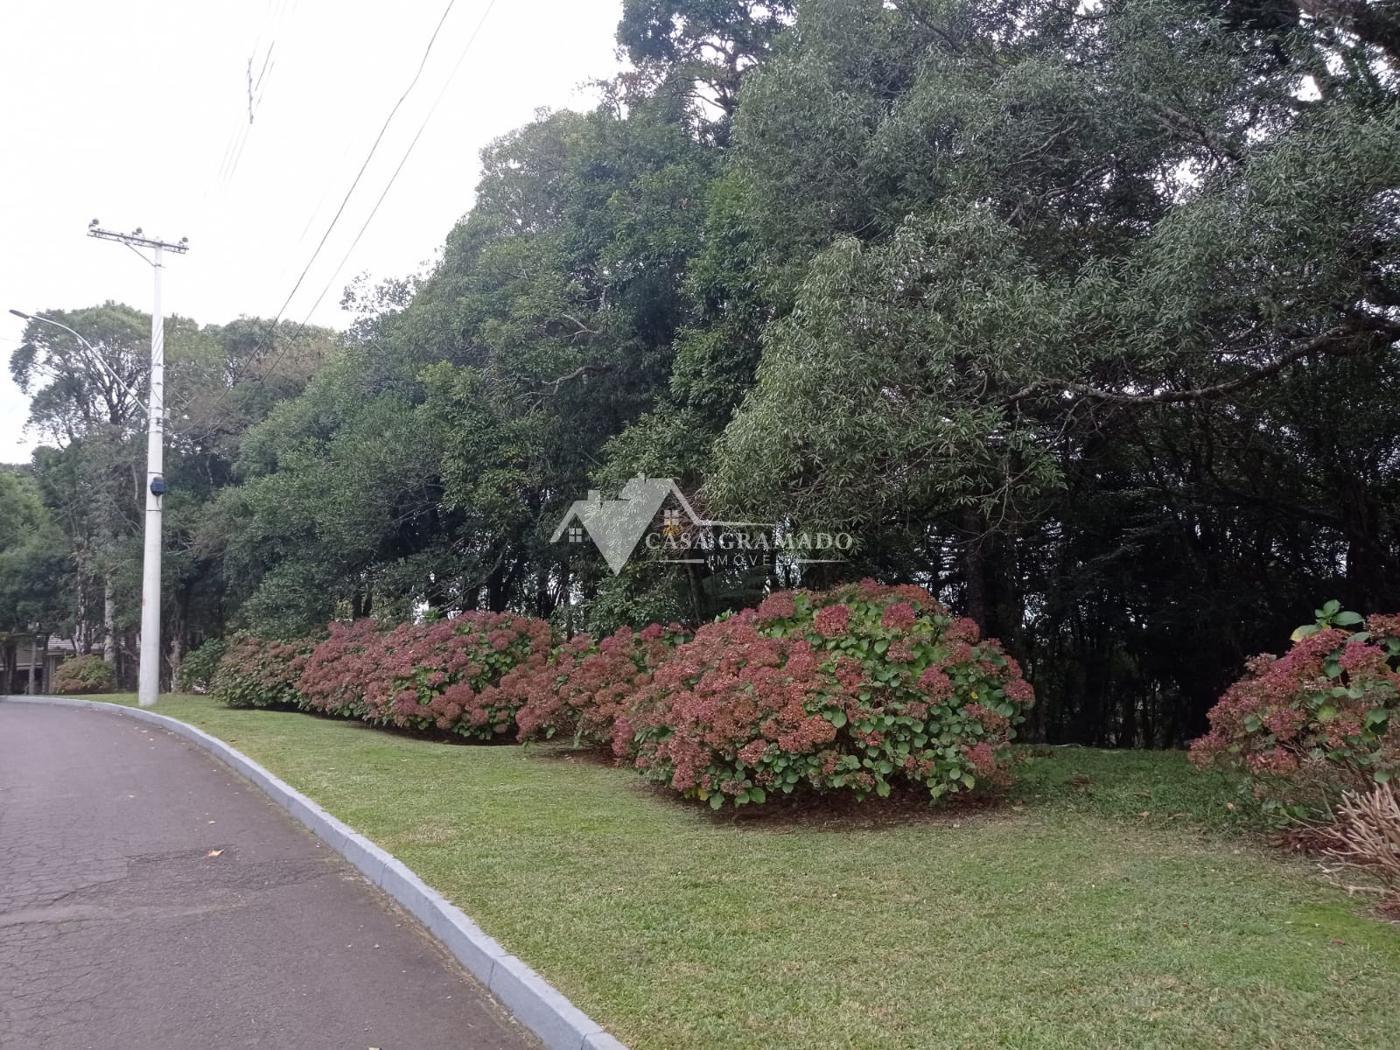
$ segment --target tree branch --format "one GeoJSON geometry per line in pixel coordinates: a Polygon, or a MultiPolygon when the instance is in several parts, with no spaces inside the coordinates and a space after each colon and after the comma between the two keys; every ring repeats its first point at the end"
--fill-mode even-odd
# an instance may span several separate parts
{"type": "Polygon", "coordinates": [[[1235,391],[1276,374],[1305,358],[1318,353],[1339,355],[1358,352],[1370,345],[1372,341],[1358,342],[1356,337],[1382,334],[1393,340],[1399,333],[1394,326],[1387,326],[1387,330],[1362,332],[1344,327],[1334,328],[1309,340],[1270,363],[1231,380],[1184,390],[1161,390],[1148,394],[1137,394],[1112,390],[1072,381],[1051,379],[1036,380],[1010,396],[1008,402],[1015,403],[1044,390],[1058,390],[1117,404],[1143,405],[1180,403],[1206,399],[1235,391]]]}
{"type": "MultiPolygon", "coordinates": [[[[605,374],[611,370],[611,365],[599,363],[581,365],[569,372],[550,380],[539,381],[532,392],[534,396],[531,407],[539,407],[547,397],[557,396],[564,385],[575,380],[593,375],[605,374]]],[[[516,375],[520,380],[526,377],[516,375]]]]}

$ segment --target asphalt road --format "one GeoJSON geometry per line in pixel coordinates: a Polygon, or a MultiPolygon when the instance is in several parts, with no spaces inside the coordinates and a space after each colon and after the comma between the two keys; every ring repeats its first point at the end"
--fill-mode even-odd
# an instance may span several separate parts
{"type": "Polygon", "coordinates": [[[98,712],[0,702],[0,1048],[7,1050],[170,1050],[247,1047],[329,1050],[515,1050],[539,1045],[415,921],[253,787],[196,747],[163,730],[98,712]]]}

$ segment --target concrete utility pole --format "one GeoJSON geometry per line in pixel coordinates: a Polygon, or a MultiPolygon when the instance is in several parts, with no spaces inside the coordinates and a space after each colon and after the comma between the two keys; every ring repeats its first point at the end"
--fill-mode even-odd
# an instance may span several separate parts
{"type": "Polygon", "coordinates": [[[165,250],[181,254],[188,250],[187,238],[171,243],[144,237],[140,228],[128,234],[103,229],[95,218],[88,227],[89,236],[124,243],[152,267],[154,274],[154,296],[151,319],[151,369],[148,400],[148,452],[138,699],[141,707],[154,706],[159,690],[161,638],[162,497],[166,490],[163,473],[164,399],[164,366],[163,321],[161,306],[161,272],[165,250]],[[151,249],[152,255],[148,258],[140,248],[151,249]]]}

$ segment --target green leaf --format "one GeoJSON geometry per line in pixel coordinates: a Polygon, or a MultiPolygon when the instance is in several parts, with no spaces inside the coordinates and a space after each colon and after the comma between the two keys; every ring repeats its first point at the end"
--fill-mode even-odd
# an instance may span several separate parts
{"type": "Polygon", "coordinates": [[[838,710],[833,712],[827,712],[825,716],[838,730],[847,724],[847,717],[844,711],[838,710]]]}
{"type": "Polygon", "coordinates": [[[1338,626],[1351,626],[1363,622],[1363,617],[1359,614],[1353,611],[1343,611],[1335,616],[1332,622],[1338,626]]]}
{"type": "Polygon", "coordinates": [[[719,810],[724,805],[724,798],[722,793],[717,792],[709,797],[709,801],[710,807],[715,810],[719,810]]]}

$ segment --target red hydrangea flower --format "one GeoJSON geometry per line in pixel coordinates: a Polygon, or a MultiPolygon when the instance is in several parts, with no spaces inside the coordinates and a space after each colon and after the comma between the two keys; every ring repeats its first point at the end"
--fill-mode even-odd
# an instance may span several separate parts
{"type": "Polygon", "coordinates": [[[907,602],[897,602],[887,607],[882,615],[881,622],[882,626],[888,629],[908,629],[914,625],[917,615],[912,605],[907,602]]]}
{"type": "Polygon", "coordinates": [[[946,673],[939,667],[931,666],[924,671],[919,680],[919,685],[933,701],[939,701],[947,698],[953,694],[953,682],[946,673]]]}
{"type": "Polygon", "coordinates": [[[826,638],[834,638],[845,632],[850,621],[850,609],[844,604],[826,606],[817,612],[814,622],[817,631],[826,638]]]}
{"type": "Polygon", "coordinates": [[[772,593],[764,599],[757,608],[757,619],[763,622],[790,618],[795,614],[796,608],[793,593],[788,591],[772,593]]]}

